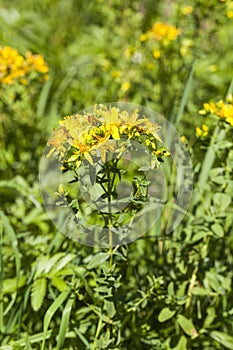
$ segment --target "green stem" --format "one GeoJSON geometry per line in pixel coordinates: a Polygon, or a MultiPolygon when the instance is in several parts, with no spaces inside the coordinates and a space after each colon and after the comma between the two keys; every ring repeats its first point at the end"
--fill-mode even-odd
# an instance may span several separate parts
{"type": "Polygon", "coordinates": [[[96,332],[94,340],[94,345],[93,350],[95,350],[97,347],[97,340],[99,336],[102,326],[102,320],[100,316],[98,323],[96,332]]]}
{"type": "Polygon", "coordinates": [[[219,126],[216,126],[207,151],[205,155],[198,181],[199,187],[202,191],[209,177],[209,174],[212,167],[214,163],[216,156],[216,150],[214,146],[215,144],[223,139],[225,135],[225,130],[220,130],[219,126]]]}
{"type": "Polygon", "coordinates": [[[113,186],[114,176],[112,180],[111,177],[111,172],[109,167],[109,163],[107,163],[107,171],[108,189],[107,187],[108,193],[108,198],[107,196],[108,202],[108,229],[109,247],[109,255],[110,253],[109,267],[113,266],[112,265],[113,257],[113,245],[112,226],[112,216],[111,199],[111,195],[113,186]]]}
{"type": "Polygon", "coordinates": [[[0,223],[0,332],[3,333],[3,296],[2,287],[3,277],[3,266],[2,251],[3,233],[3,226],[1,222],[0,223]]]}

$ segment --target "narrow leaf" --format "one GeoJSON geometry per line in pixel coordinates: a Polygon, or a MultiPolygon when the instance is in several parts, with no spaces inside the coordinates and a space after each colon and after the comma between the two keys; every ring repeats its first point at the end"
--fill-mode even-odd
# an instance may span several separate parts
{"type": "Polygon", "coordinates": [[[194,63],[193,63],[190,69],[188,77],[185,85],[183,94],[181,100],[179,108],[176,119],[175,123],[176,127],[180,122],[182,118],[184,110],[185,107],[188,99],[190,90],[192,86],[192,82],[194,71],[194,63]]]}
{"type": "Polygon", "coordinates": [[[64,291],[56,298],[47,311],[44,318],[44,328],[43,326],[44,333],[43,342],[41,348],[41,350],[44,350],[45,348],[45,343],[46,337],[48,330],[49,325],[51,320],[55,313],[60,307],[68,296],[69,294],[69,292],[68,291],[64,291]]]}
{"type": "Polygon", "coordinates": [[[101,264],[106,261],[109,257],[110,256],[109,253],[100,253],[93,256],[92,260],[88,263],[87,268],[90,269],[91,269],[101,264]]]}
{"type": "Polygon", "coordinates": [[[211,337],[222,345],[226,347],[228,349],[232,350],[233,348],[233,337],[225,333],[217,331],[214,331],[210,332],[210,337],[211,337]]]}
{"type": "Polygon", "coordinates": [[[90,350],[91,349],[91,345],[90,344],[84,336],[79,330],[78,328],[74,328],[74,330],[79,337],[82,342],[83,342],[86,347],[86,349],[90,350]]]}
{"type": "Polygon", "coordinates": [[[46,278],[39,278],[35,280],[34,281],[32,287],[31,300],[31,304],[34,311],[38,311],[41,308],[44,298],[46,292],[47,284],[46,278]]]}
{"type": "Polygon", "coordinates": [[[51,272],[52,274],[56,274],[57,272],[61,270],[65,267],[66,267],[67,264],[76,257],[76,256],[77,255],[69,253],[71,254],[68,254],[64,257],[58,262],[57,263],[54,267],[51,272]]]}
{"type": "Polygon", "coordinates": [[[1,210],[0,213],[0,217],[2,221],[3,225],[3,226],[5,229],[5,231],[9,238],[11,242],[14,253],[16,268],[16,272],[17,284],[18,284],[20,268],[21,265],[20,256],[18,248],[18,243],[16,235],[9,221],[9,220],[1,210]]]}
{"type": "Polygon", "coordinates": [[[62,292],[63,291],[67,289],[67,285],[63,279],[59,277],[55,276],[51,278],[51,281],[54,286],[60,291],[62,292]]]}
{"type": "Polygon", "coordinates": [[[66,304],[66,305],[62,314],[62,317],[59,332],[58,336],[58,340],[56,349],[60,350],[60,349],[64,348],[62,347],[65,339],[66,334],[68,331],[68,325],[72,308],[72,306],[74,302],[74,298],[70,298],[66,304]]]}

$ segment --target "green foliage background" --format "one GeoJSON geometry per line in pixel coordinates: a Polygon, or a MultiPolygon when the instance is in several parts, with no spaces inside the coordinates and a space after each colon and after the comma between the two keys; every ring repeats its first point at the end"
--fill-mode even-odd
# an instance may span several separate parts
{"type": "Polygon", "coordinates": [[[36,1],[13,0],[8,2],[0,1],[0,46],[9,45],[15,48],[23,55],[27,50],[43,54],[49,66],[50,78],[47,82],[23,89],[12,85],[8,95],[0,93],[0,138],[1,143],[0,166],[0,233],[1,237],[0,306],[0,337],[3,350],[20,349],[170,349],[178,350],[198,349],[233,349],[233,306],[232,287],[233,247],[233,134],[231,126],[197,114],[205,101],[224,99],[232,90],[232,42],[233,20],[228,14],[232,10],[232,1],[211,0],[121,1],[46,0],[36,1]],[[43,207],[38,184],[38,165],[44,148],[52,129],[62,117],[98,103],[124,101],[150,107],[168,118],[186,138],[193,162],[195,180],[192,201],[184,220],[170,236],[165,235],[162,218],[150,232],[135,242],[115,250],[111,266],[109,252],[79,245],[59,233],[49,220],[43,207]],[[140,41],[140,37],[157,21],[168,22],[182,29],[182,33],[171,45],[162,48],[159,61],[154,58],[149,44],[140,41]],[[210,127],[209,136],[204,139],[195,137],[195,128],[204,122],[210,127]],[[183,8],[188,5],[193,7],[193,12],[185,15],[183,8]],[[124,88],[126,83],[131,85],[129,89],[124,88]]]}

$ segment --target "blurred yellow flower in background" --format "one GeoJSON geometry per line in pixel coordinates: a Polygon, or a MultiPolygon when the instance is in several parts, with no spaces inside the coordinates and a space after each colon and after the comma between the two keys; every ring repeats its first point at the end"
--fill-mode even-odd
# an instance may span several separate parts
{"type": "Polygon", "coordinates": [[[124,82],[121,86],[121,89],[125,92],[129,90],[131,86],[131,83],[128,81],[124,82]]]}
{"type": "Polygon", "coordinates": [[[153,56],[155,59],[159,59],[161,55],[161,54],[160,50],[154,50],[153,52],[153,56]]]}
{"type": "Polygon", "coordinates": [[[153,25],[153,27],[149,30],[148,34],[151,38],[157,41],[162,42],[167,45],[168,44],[172,41],[176,40],[176,39],[181,33],[181,29],[177,28],[174,26],[173,25],[161,22],[158,22],[153,25]]]}
{"type": "Polygon", "coordinates": [[[207,125],[206,124],[202,124],[201,129],[200,127],[196,127],[196,136],[199,137],[207,137],[209,132],[209,129],[207,125]]]}
{"type": "Polygon", "coordinates": [[[188,15],[192,13],[193,11],[193,7],[189,5],[184,5],[181,9],[181,13],[184,15],[188,15]]]}
{"type": "Polygon", "coordinates": [[[205,108],[201,110],[198,112],[203,115],[205,115],[210,114],[215,115],[223,119],[232,126],[233,126],[233,100],[232,95],[229,95],[225,103],[223,100],[221,100],[217,102],[204,103],[203,107],[205,108]]]}
{"type": "Polygon", "coordinates": [[[0,47],[0,83],[10,85],[17,81],[25,85],[28,83],[27,78],[31,72],[37,72],[43,75],[43,79],[46,80],[48,77],[48,67],[42,55],[34,55],[30,52],[26,52],[26,58],[19,54],[17,50],[9,46],[0,47]]]}

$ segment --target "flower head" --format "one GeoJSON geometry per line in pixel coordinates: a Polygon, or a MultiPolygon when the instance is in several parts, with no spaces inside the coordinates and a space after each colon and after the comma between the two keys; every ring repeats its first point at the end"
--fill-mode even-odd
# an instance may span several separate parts
{"type": "Polygon", "coordinates": [[[199,138],[203,138],[207,137],[209,132],[209,128],[206,124],[202,124],[202,126],[200,127],[196,127],[196,136],[199,138]]]}
{"type": "Polygon", "coordinates": [[[148,37],[164,44],[164,45],[168,45],[171,41],[177,40],[176,39],[181,33],[181,29],[177,28],[174,26],[173,25],[161,22],[158,22],[153,25],[153,27],[147,32],[148,37]]]}
{"type": "Polygon", "coordinates": [[[66,116],[65,119],[60,121],[60,126],[54,133],[47,145],[51,147],[48,156],[54,156],[63,163],[63,169],[67,169],[70,167],[74,167],[78,168],[85,159],[91,164],[94,162],[93,157],[99,157],[105,163],[107,151],[114,153],[116,157],[120,158],[125,149],[129,146],[130,142],[134,140],[144,145],[149,150],[153,157],[161,161],[163,156],[168,156],[169,154],[163,145],[158,135],[159,128],[158,124],[153,123],[144,116],[141,119],[137,110],[130,113],[126,111],[120,111],[117,107],[108,108],[102,105],[95,107],[92,113],[77,114],[72,116],[66,116]]]}
{"type": "Polygon", "coordinates": [[[203,109],[199,111],[200,114],[205,115],[212,114],[210,115],[215,115],[220,118],[224,120],[232,126],[233,126],[233,101],[232,96],[228,96],[227,101],[225,102],[222,100],[221,100],[217,102],[204,103],[203,107],[205,107],[203,109]]]}
{"type": "Polygon", "coordinates": [[[27,78],[31,72],[36,72],[42,75],[47,80],[48,67],[44,60],[43,55],[34,55],[30,52],[26,53],[26,58],[20,55],[17,50],[9,46],[0,47],[0,83],[10,85],[17,81],[23,84],[27,84],[27,78]]]}

